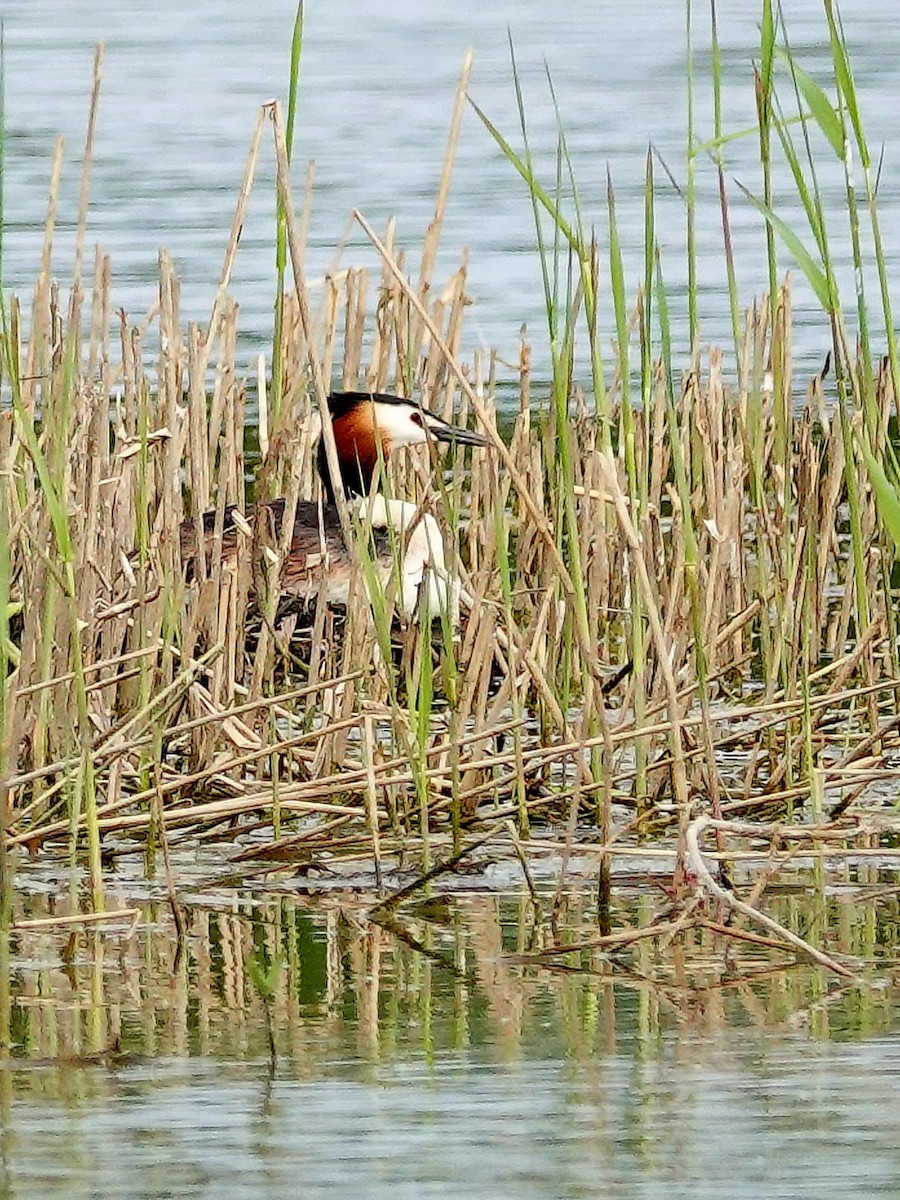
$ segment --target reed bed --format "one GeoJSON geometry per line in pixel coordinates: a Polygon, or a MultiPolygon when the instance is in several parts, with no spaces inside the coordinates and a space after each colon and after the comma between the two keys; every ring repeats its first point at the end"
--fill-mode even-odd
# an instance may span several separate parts
{"type": "MultiPolygon", "coordinates": [[[[377,270],[346,266],[310,287],[304,265],[304,221],[297,220],[289,182],[289,143],[277,104],[261,110],[208,324],[182,320],[176,264],[160,254],[158,303],[140,320],[116,310],[110,262],[99,247],[85,279],[90,133],[74,277],[67,296],[55,280],[53,254],[59,160],[53,163],[43,256],[26,323],[15,297],[4,307],[4,384],[11,402],[0,414],[0,664],[6,679],[0,725],[5,849],[59,846],[88,864],[94,908],[103,909],[102,854],[164,853],[182,840],[233,843],[269,871],[366,857],[376,865],[410,861],[429,872],[437,848],[453,857],[492,837],[519,856],[538,826],[557,826],[563,873],[576,841],[594,844],[604,885],[615,848],[678,833],[679,872],[690,874],[689,831],[699,812],[710,812],[721,853],[737,819],[815,825],[841,816],[847,846],[890,836],[888,814],[877,825],[857,815],[892,795],[899,725],[892,540],[882,531],[872,461],[889,464],[898,379],[892,331],[880,369],[867,336],[852,347],[830,275],[823,275],[832,353],[820,376],[797,380],[792,362],[792,281],[774,272],[776,216],[762,200],[773,271],[771,292],[741,313],[733,295],[734,355],[694,342],[684,371],[674,369],[662,266],[654,230],[652,160],[648,160],[646,278],[627,303],[609,186],[609,261],[538,183],[532,164],[484,120],[531,190],[545,259],[553,377],[534,379],[526,340],[511,362],[491,353],[463,359],[467,266],[436,280],[434,266],[470,63],[465,63],[433,222],[415,256],[402,246],[394,224],[380,234],[356,213],[378,256],[377,270]],[[329,387],[399,392],[494,436],[494,451],[445,457],[412,450],[391,462],[388,487],[436,517],[464,594],[459,624],[397,621],[391,595],[367,595],[363,538],[358,589],[346,612],[283,613],[276,584],[285,546],[247,537],[238,560],[181,561],[179,525],[213,510],[221,533],[225,506],[314,496],[316,440],[332,436],[321,404],[329,387]],[[270,128],[278,170],[283,259],[294,289],[280,290],[272,356],[242,360],[239,308],[229,289],[242,221],[270,128]],[[597,283],[607,267],[611,276],[612,366],[603,357],[597,283]],[[591,362],[584,380],[575,365],[583,342],[591,362]],[[551,220],[557,243],[541,233],[541,212],[551,220]]],[[[769,96],[760,128],[787,137],[769,96]]],[[[830,116],[850,122],[846,80],[843,99],[830,116]]],[[[90,127],[96,111],[101,61],[98,54],[90,127]]]]}

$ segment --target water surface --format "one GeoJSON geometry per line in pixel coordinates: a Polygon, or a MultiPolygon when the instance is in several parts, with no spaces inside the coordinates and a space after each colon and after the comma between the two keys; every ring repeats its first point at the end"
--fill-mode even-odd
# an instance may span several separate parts
{"type": "Polygon", "coordinates": [[[667,1041],[642,1063],[632,1047],[592,1062],[529,1061],[510,1064],[459,1053],[383,1067],[335,1062],[329,1080],[278,1079],[269,1085],[261,1066],[169,1062],[150,1070],[138,1067],[84,1080],[96,1094],[57,1108],[29,1100],[16,1104],[12,1139],[28,1152],[11,1155],[7,1194],[23,1198],[62,1194],[75,1200],[98,1195],[113,1200],[157,1200],[163,1196],[292,1200],[295,1196],[436,1197],[503,1200],[615,1196],[717,1199],[895,1197],[900,1193],[900,1154],[895,1134],[900,1094],[900,1043],[896,1040],[810,1049],[751,1040],[737,1049],[667,1041]]]}
{"type": "MultiPolygon", "coordinates": [[[[310,230],[309,275],[314,280],[336,263],[374,265],[375,258],[348,217],[358,207],[379,230],[396,215],[398,244],[410,248],[412,269],[433,208],[459,69],[468,46],[476,51],[471,95],[516,144],[520,144],[507,38],[511,33],[524,89],[532,147],[543,181],[554,185],[556,128],[544,67],[552,74],[587,221],[606,245],[606,169],[613,173],[630,294],[642,276],[644,159],[650,142],[683,186],[686,131],[684,4],[660,0],[628,6],[616,0],[580,0],[553,10],[534,0],[486,5],[467,0],[452,4],[334,0],[307,6],[295,170],[299,195],[306,161],[315,160],[316,180],[310,230]]],[[[116,299],[136,320],[154,300],[158,248],[170,249],[181,273],[185,316],[207,320],[252,129],[260,103],[285,93],[293,0],[249,7],[234,0],[197,0],[188,7],[166,0],[141,13],[114,0],[10,0],[5,6],[7,121],[5,284],[28,294],[35,278],[54,137],[66,136],[66,161],[56,271],[64,283],[69,277],[93,46],[105,42],[103,97],[97,136],[90,237],[112,254],[116,299]]],[[[465,119],[444,231],[441,270],[448,271],[469,251],[473,299],[467,349],[480,342],[514,359],[522,323],[536,343],[536,363],[546,363],[542,286],[528,194],[471,111],[465,119]]],[[[900,237],[889,215],[898,200],[898,145],[892,117],[900,84],[900,28],[891,5],[845,0],[842,11],[872,152],[886,146],[880,184],[887,261],[896,279],[900,237]]],[[[270,343],[274,279],[272,245],[273,155],[267,143],[246,223],[235,279],[246,356],[270,343]]],[[[761,222],[732,181],[761,188],[754,138],[729,142],[726,168],[741,301],[748,304],[767,287],[761,222]]],[[[698,161],[698,260],[704,337],[726,342],[730,339],[716,179],[711,162],[698,161]]],[[[724,68],[723,125],[731,132],[753,124],[752,62],[758,58],[757,4],[718,5],[724,68]]],[[[672,290],[678,349],[683,349],[684,207],[659,166],[658,230],[667,282],[672,290]]],[[[831,67],[821,0],[784,0],[791,43],[805,68],[827,86],[831,67]]],[[[843,180],[829,149],[814,140],[831,230],[831,253],[851,301],[850,237],[841,214],[843,180]]],[[[828,331],[805,284],[797,280],[797,351],[805,367],[819,365],[828,345],[828,331]]],[[[708,5],[695,7],[697,137],[712,137],[708,5]]],[[[605,312],[606,343],[612,335],[612,317],[605,312]]],[[[779,194],[793,190],[782,173],[779,194]]]]}
{"type": "MultiPolygon", "coordinates": [[[[557,935],[547,925],[551,896],[536,911],[526,893],[480,891],[476,882],[436,903],[403,905],[393,931],[366,923],[368,897],[347,892],[304,898],[287,876],[280,897],[193,881],[180,887],[188,937],[181,957],[166,904],[142,901],[139,880],[109,880],[109,905],[138,904],[135,913],[94,934],[33,926],[15,934],[10,1019],[14,1056],[0,1071],[0,1161],[9,1197],[208,1198],[324,1196],[497,1198],[636,1197],[833,1198],[899,1195],[900,1005],[893,973],[898,898],[893,878],[865,868],[847,872],[843,884],[771,899],[772,915],[859,965],[862,983],[848,983],[751,943],[724,944],[696,930],[664,948],[646,940],[611,959],[594,951],[541,961],[533,956],[556,940],[581,941],[596,935],[591,891],[572,886],[557,935]],[[280,962],[264,1003],[251,965],[280,962]]],[[[660,905],[660,890],[617,886],[613,925],[643,924],[660,905]]],[[[16,920],[65,911],[65,898],[25,869],[16,920]]]]}

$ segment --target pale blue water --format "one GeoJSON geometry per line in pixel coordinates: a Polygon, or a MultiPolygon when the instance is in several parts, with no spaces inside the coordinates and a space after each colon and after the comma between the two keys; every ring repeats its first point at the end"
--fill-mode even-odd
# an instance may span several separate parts
{"type": "MultiPolygon", "coordinates": [[[[555,174],[555,119],[544,72],[552,73],[587,222],[606,245],[606,167],[613,172],[630,293],[641,279],[643,163],[650,139],[679,181],[684,182],[685,131],[684,4],[679,0],[580,0],[552,9],[536,0],[492,4],[331,1],[307,5],[296,157],[298,193],[307,159],[317,163],[309,261],[313,280],[332,264],[354,207],[380,229],[395,214],[399,244],[417,248],[433,209],[458,73],[466,47],[475,47],[471,95],[516,144],[520,143],[507,37],[512,34],[524,87],[532,146],[541,176],[552,187],[555,174]]],[[[258,104],[285,93],[293,0],[250,6],[236,0],[165,1],[139,9],[115,0],[10,0],[2,6],[6,41],[7,132],[5,283],[29,291],[35,275],[53,140],[62,131],[67,149],[57,271],[63,283],[70,277],[71,237],[95,41],[107,44],[89,234],[113,255],[116,300],[136,319],[153,301],[158,248],[170,249],[181,271],[185,316],[203,321],[208,315],[258,104]]],[[[528,325],[539,363],[546,360],[541,280],[528,197],[472,111],[466,116],[443,237],[442,268],[453,268],[466,248],[472,264],[469,348],[480,341],[514,358],[521,323],[528,325]]],[[[848,0],[842,5],[863,112],[874,156],[886,145],[880,188],[888,260],[897,279],[900,237],[890,215],[898,200],[900,142],[893,119],[900,85],[900,27],[893,4],[848,0]]],[[[269,344],[274,275],[272,261],[273,155],[267,143],[247,221],[233,289],[241,303],[242,355],[269,344]]],[[[746,129],[753,121],[752,62],[758,58],[757,4],[725,0],[717,6],[725,69],[725,130],[746,129]]],[[[754,138],[728,145],[727,169],[740,294],[746,305],[767,286],[761,222],[732,181],[760,190],[754,138]]],[[[698,162],[698,241],[702,331],[711,340],[730,338],[715,174],[708,160],[698,162]]],[[[678,335],[683,341],[684,209],[660,168],[658,225],[678,335]]],[[[784,0],[792,45],[807,69],[826,85],[831,67],[820,0],[784,0]]],[[[852,307],[849,238],[841,212],[842,175],[820,144],[820,181],[833,218],[832,253],[852,307]]],[[[805,284],[797,281],[796,348],[805,366],[820,363],[829,333],[805,284]]],[[[707,4],[695,3],[698,137],[711,137],[707,4]]],[[[375,264],[361,233],[352,226],[341,262],[375,264]]]]}
{"type": "Polygon", "coordinates": [[[334,1197],[470,1200],[570,1200],[579,1196],[690,1200],[837,1200],[900,1196],[900,1143],[896,1133],[900,1100],[900,1040],[894,1038],[853,1045],[811,1045],[801,1039],[774,1040],[755,1036],[734,1047],[671,1039],[651,1054],[626,1040],[618,1052],[572,1063],[543,1057],[535,1044],[521,1062],[492,1061],[492,1049],[377,1065],[348,1059],[315,1062],[316,1079],[280,1078],[269,1084],[264,1065],[175,1060],[112,1072],[88,1072],[94,1096],[62,1105],[27,1099],[14,1103],[6,1125],[6,1196],[30,1200],[59,1195],[72,1200],[127,1200],[334,1197]]]}
{"type": "MultiPolygon", "coordinates": [[[[12,951],[12,1058],[0,1061],[0,1195],[15,1200],[223,1200],[327,1197],[471,1200],[569,1200],[576,1197],[618,1197],[637,1200],[820,1200],[900,1196],[900,1029],[894,972],[897,900],[891,872],[856,891],[771,901],[773,914],[806,930],[813,908],[830,950],[847,953],[867,980],[859,987],[735,942],[727,966],[717,946],[688,937],[680,969],[670,950],[643,949],[585,973],[534,968],[511,952],[527,950],[534,911],[523,891],[495,894],[469,886],[427,922],[412,904],[397,914],[413,944],[365,925],[365,896],[336,893],[317,901],[292,896],[289,874],[281,897],[200,884],[217,855],[178,855],[188,940],[176,967],[174,930],[165,903],[146,904],[136,865],[122,864],[106,881],[116,903],[142,903],[139,921],[69,943],[66,930],[14,933],[12,951]],[[249,960],[264,945],[281,959],[268,1018],[250,977],[249,960]],[[278,1046],[274,1074],[267,1061],[267,1023],[278,1046]]],[[[22,866],[15,919],[58,913],[54,869],[22,866]]],[[[615,925],[646,920],[657,889],[617,889],[615,925]]],[[[570,891],[565,937],[578,943],[590,934],[591,896],[570,891]]]]}

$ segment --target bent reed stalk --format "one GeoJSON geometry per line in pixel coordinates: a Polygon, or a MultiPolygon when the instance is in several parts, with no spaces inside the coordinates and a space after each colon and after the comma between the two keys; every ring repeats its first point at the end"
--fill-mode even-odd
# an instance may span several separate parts
{"type": "MultiPolygon", "coordinates": [[[[67,839],[73,859],[86,844],[96,907],[101,907],[100,847],[153,849],[163,815],[168,845],[199,836],[232,840],[252,830],[255,857],[311,853],[386,859],[414,847],[428,865],[433,840],[448,837],[457,856],[466,823],[524,840],[536,824],[566,822],[566,855],[579,826],[594,825],[602,846],[679,827],[683,839],[694,802],[710,800],[715,815],[786,819],[857,805],[874,779],[893,778],[886,756],[897,748],[897,675],[889,556],[855,430],[881,455],[896,402],[894,344],[882,370],[867,374],[868,356],[851,357],[838,304],[830,304],[840,404],[825,404],[826,376],[811,378],[798,405],[791,347],[792,286],[787,279],[736,319],[733,371],[720,350],[693,347],[687,370],[675,371],[648,167],[646,277],[634,304],[626,303],[612,181],[607,194],[616,343],[611,372],[598,353],[600,249],[537,183],[529,153],[522,158],[489,126],[556,230],[538,237],[546,255],[571,253],[579,281],[556,296],[559,262],[545,262],[553,370],[549,387],[532,377],[530,348],[523,340],[510,381],[496,354],[462,358],[467,266],[436,282],[436,253],[470,63],[465,64],[438,204],[415,271],[392,226],[380,236],[360,217],[381,259],[380,273],[348,266],[310,288],[287,191],[288,156],[277,105],[260,113],[208,327],[182,322],[176,265],[160,254],[158,303],[142,322],[120,314],[113,338],[110,260],[98,248],[84,323],[80,256],[68,304],[51,276],[59,164],[52,173],[43,257],[26,334],[16,298],[4,306],[5,385],[13,403],[0,413],[0,634],[6,674],[0,740],[7,844],[32,847],[67,839]],[[220,554],[225,506],[316,495],[316,438],[334,443],[320,405],[327,387],[413,393],[440,414],[502,433],[502,449],[440,458],[421,449],[392,459],[385,485],[438,519],[465,598],[460,622],[398,624],[390,590],[373,596],[367,544],[355,535],[358,581],[347,612],[282,613],[277,582],[286,546],[249,533],[235,561],[220,554]],[[273,116],[286,246],[298,291],[280,296],[274,379],[240,358],[238,306],[228,292],[238,238],[269,116],[273,116]],[[180,560],[179,524],[216,512],[213,548],[188,578],[180,560]],[[579,383],[575,349],[582,321],[590,339],[590,384],[579,383]],[[632,660],[636,670],[607,698],[602,682],[632,660]],[[640,363],[639,403],[629,363],[640,363]]],[[[721,182],[725,139],[717,130],[716,167],[721,182]]],[[[760,120],[778,121],[767,99],[760,120]]]]}

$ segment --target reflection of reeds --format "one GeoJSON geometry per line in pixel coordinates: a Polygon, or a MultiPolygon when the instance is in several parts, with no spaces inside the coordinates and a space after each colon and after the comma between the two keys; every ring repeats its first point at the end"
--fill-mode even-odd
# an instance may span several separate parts
{"type": "MultiPolygon", "coordinates": [[[[418,277],[392,226],[381,236],[356,214],[380,259],[378,275],[352,267],[327,275],[318,295],[304,277],[304,229],[289,206],[289,135],[274,104],[259,115],[208,327],[182,322],[176,266],[160,254],[158,303],[143,323],[120,315],[112,348],[110,262],[97,252],[87,317],[82,272],[90,136],[73,287],[67,304],[51,274],[60,156],[53,163],[44,248],[27,331],[15,298],[3,307],[4,362],[11,406],[0,414],[0,663],[5,675],[0,737],[6,847],[68,839],[74,858],[84,837],[96,908],[101,908],[100,837],[140,836],[142,848],[191,836],[232,839],[256,822],[256,857],[393,855],[413,848],[427,869],[435,846],[463,850],[463,825],[477,819],[505,838],[512,818],[523,841],[537,822],[565,821],[564,863],[584,822],[595,824],[602,845],[677,825],[683,841],[694,796],[709,797],[715,815],[790,817],[806,805],[818,820],[823,802],[849,807],[874,780],[892,775],[883,755],[896,742],[893,595],[873,497],[854,434],[891,465],[887,430],[897,379],[892,329],[886,366],[876,372],[860,312],[861,354],[852,354],[828,260],[821,197],[798,184],[822,269],[771,212],[772,132],[800,182],[803,167],[773,101],[770,5],[758,89],[770,292],[741,319],[730,269],[735,363],[696,345],[696,296],[691,295],[691,359],[680,378],[673,364],[668,298],[656,234],[652,159],[645,194],[645,275],[634,307],[626,296],[612,181],[608,191],[609,264],[584,224],[564,137],[558,158],[570,181],[551,194],[539,186],[529,150],[521,155],[484,119],[531,192],[544,271],[553,367],[548,389],[534,382],[523,343],[515,387],[501,390],[501,360],[479,353],[463,361],[466,264],[438,286],[434,266],[469,67],[465,65],[434,219],[424,241],[418,277]],[[222,555],[225,505],[314,495],[316,437],[333,442],[321,401],[329,385],[414,392],[439,412],[503,431],[494,452],[440,461],[412,452],[391,463],[388,486],[437,517],[466,599],[460,625],[398,627],[391,594],[373,588],[367,541],[346,527],[357,554],[358,588],[345,616],[318,606],[311,622],[280,613],[278,577],[287,545],[248,525],[237,558],[222,555]],[[295,290],[278,298],[273,377],[241,362],[231,272],[269,116],[279,168],[279,272],[290,266],[295,290]],[[824,372],[797,405],[791,363],[791,289],[775,273],[775,232],[792,248],[829,313],[839,405],[824,405],[824,372]],[[189,579],[180,560],[179,524],[215,512],[211,554],[195,556],[189,579]],[[603,686],[610,671],[630,660],[636,668],[610,709],[603,686]],[[613,370],[600,355],[604,319],[615,327],[613,370]],[[576,347],[588,337],[591,382],[579,383],[576,347]],[[612,311],[603,317],[600,280],[609,265],[612,311]],[[567,186],[576,198],[573,220],[561,211],[567,186]]],[[[792,79],[820,123],[846,119],[794,71],[792,79]]],[[[723,163],[727,142],[717,124],[715,146],[727,255],[731,264],[723,163]]],[[[100,61],[97,57],[90,128],[96,114],[100,61]]],[[[865,195],[876,232],[875,196],[865,195]]]]}
{"type": "MultiPolygon", "coordinates": [[[[57,926],[14,928],[13,989],[10,1036],[16,1058],[52,1061],[60,1066],[125,1065],[135,1056],[183,1057],[189,1054],[265,1061],[270,1027],[281,1070],[315,1078],[351,1054],[372,1064],[416,1051],[438,1052],[491,1046],[490,1055],[510,1061],[538,1053],[580,1058],[609,1051],[637,1036],[652,1050],[662,1030],[689,1027],[709,1038],[730,1028],[794,1028],[804,1017],[816,1035],[878,1032],[890,1023],[893,990],[863,991],[846,983],[823,994],[821,974],[769,945],[723,938],[700,913],[664,945],[661,935],[613,948],[594,947],[595,915],[584,891],[572,890],[562,936],[575,948],[565,955],[548,943],[550,930],[535,921],[532,900],[474,896],[455,899],[433,920],[425,910],[404,913],[402,938],[373,925],[363,929],[343,919],[337,909],[281,896],[226,911],[193,907],[176,972],[171,971],[179,938],[163,907],[143,905],[137,925],[129,917],[112,922],[103,934],[57,926]],[[273,964],[266,997],[254,981],[260,962],[273,964]]],[[[866,960],[893,942],[897,919],[896,896],[875,896],[858,887],[853,896],[822,898],[818,932],[838,954],[866,960]]],[[[616,925],[637,929],[647,924],[651,910],[645,899],[625,892],[613,903],[616,925]]],[[[795,932],[808,930],[809,906],[789,896],[772,900],[772,913],[795,932]]],[[[15,919],[58,916],[61,907],[38,896],[16,901],[15,919]]],[[[29,1073],[27,1086],[52,1095],[71,1073],[29,1073]]],[[[98,1085],[86,1074],[83,1087],[98,1085]]]]}

